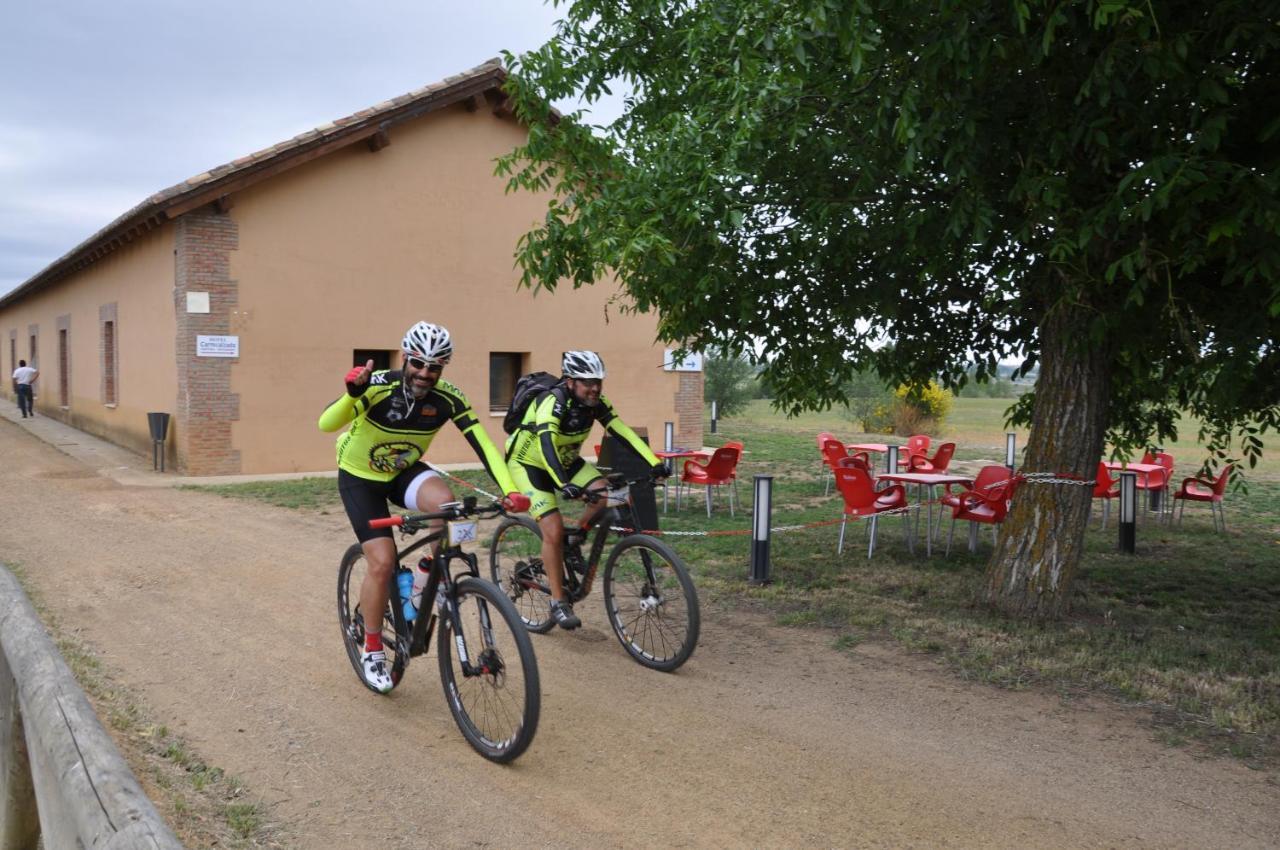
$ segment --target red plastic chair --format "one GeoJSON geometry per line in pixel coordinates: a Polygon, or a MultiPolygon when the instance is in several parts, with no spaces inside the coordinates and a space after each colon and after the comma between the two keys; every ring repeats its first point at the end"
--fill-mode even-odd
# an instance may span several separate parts
{"type": "MultiPolygon", "coordinates": [[[[716,449],[710,458],[704,463],[695,458],[690,458],[685,462],[677,492],[677,511],[680,507],[682,490],[693,484],[705,487],[707,515],[710,519],[712,502],[711,487],[732,485],[736,467],[740,457],[740,449],[726,446],[716,449]]],[[[730,486],[729,497],[731,516],[734,515],[735,500],[732,486],[730,486]]]]}
{"type": "MultiPolygon", "coordinates": [[[[824,465],[829,474],[838,465],[840,461],[849,456],[849,453],[843,442],[833,437],[829,437],[820,444],[824,465]]],[[[824,480],[824,496],[829,495],[831,478],[827,476],[824,480]]]]}
{"type": "MultiPolygon", "coordinates": [[[[843,465],[835,468],[833,472],[837,487],[844,501],[844,511],[838,543],[837,554],[842,553],[847,521],[850,516],[871,517],[868,559],[873,554],[877,538],[878,513],[907,507],[906,491],[899,483],[880,491],[875,490],[870,474],[855,466],[843,465]]],[[[901,515],[904,521],[904,536],[908,535],[906,522],[908,514],[904,511],[901,515]]]]}
{"type": "Polygon", "coordinates": [[[930,445],[931,439],[928,435],[913,435],[908,438],[906,445],[906,455],[898,457],[898,465],[909,467],[911,458],[917,456],[927,460],[926,454],[930,445]]]}
{"type": "Polygon", "coordinates": [[[969,552],[976,551],[976,523],[991,524],[993,529],[993,545],[997,540],[997,526],[1002,523],[1010,508],[1011,502],[1021,479],[1011,477],[1007,468],[999,466],[1004,481],[979,488],[976,482],[974,488],[955,495],[957,502],[953,507],[953,521],[948,537],[946,553],[950,553],[956,520],[970,521],[969,552]]]}
{"type": "MultiPolygon", "coordinates": [[[[1138,475],[1135,486],[1136,490],[1148,493],[1148,504],[1150,505],[1152,491],[1159,491],[1162,495],[1167,492],[1170,469],[1163,469],[1159,471],[1153,471],[1138,475]]],[[[1159,503],[1159,512],[1163,515],[1164,507],[1164,499],[1159,503]]],[[[1158,457],[1152,457],[1150,463],[1157,464],[1158,457]]],[[[1145,512],[1139,511],[1140,515],[1145,512]]]]}
{"type": "Polygon", "coordinates": [[[1112,477],[1104,462],[1100,461],[1095,476],[1095,484],[1092,494],[1093,499],[1103,499],[1102,529],[1105,530],[1109,514],[1110,501],[1119,497],[1119,480],[1112,477]]]}
{"type": "MultiPolygon", "coordinates": [[[[1183,500],[1178,515],[1178,524],[1181,525],[1183,512],[1188,501],[1208,502],[1213,515],[1215,530],[1225,534],[1226,529],[1224,508],[1222,500],[1232,469],[1232,465],[1226,465],[1215,481],[1211,481],[1196,477],[1185,478],[1179,490],[1172,497],[1174,501],[1183,500]]],[[[1171,507],[1169,516],[1173,516],[1171,507]]]]}
{"type": "MultiPolygon", "coordinates": [[[[737,449],[739,453],[739,461],[745,447],[742,441],[725,441],[724,447],[737,449]]],[[[738,488],[737,486],[738,478],[737,474],[738,468],[736,463],[732,471],[733,490],[735,501],[739,500],[738,488]]]]}
{"type": "Polygon", "coordinates": [[[956,447],[955,442],[948,442],[940,445],[932,458],[927,458],[922,455],[918,456],[913,455],[908,457],[908,468],[909,472],[936,473],[943,473],[947,471],[956,447]]]}

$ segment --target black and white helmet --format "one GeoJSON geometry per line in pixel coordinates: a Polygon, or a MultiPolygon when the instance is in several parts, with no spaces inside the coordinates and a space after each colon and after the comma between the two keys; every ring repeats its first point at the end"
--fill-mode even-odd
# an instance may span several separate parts
{"type": "Polygon", "coordinates": [[[584,350],[564,352],[562,363],[562,372],[564,376],[577,379],[604,379],[606,374],[602,360],[596,352],[584,350]]]}
{"type": "Polygon", "coordinates": [[[419,358],[433,365],[444,365],[450,361],[453,351],[450,334],[443,326],[419,321],[407,331],[402,342],[402,350],[405,355],[419,358]]]}

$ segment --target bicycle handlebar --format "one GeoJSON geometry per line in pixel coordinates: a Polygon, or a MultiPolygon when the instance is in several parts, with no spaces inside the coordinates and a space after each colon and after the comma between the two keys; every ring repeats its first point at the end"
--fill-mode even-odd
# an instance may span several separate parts
{"type": "Polygon", "coordinates": [[[461,502],[452,502],[441,505],[441,511],[430,513],[399,514],[385,518],[377,518],[369,521],[369,528],[374,529],[401,527],[407,525],[412,526],[438,519],[459,519],[471,516],[488,517],[486,516],[507,515],[501,503],[496,501],[486,506],[477,506],[475,497],[469,495],[461,502]]]}
{"type": "MultiPolygon", "coordinates": [[[[646,472],[630,478],[623,473],[612,473],[604,477],[612,488],[624,484],[629,486],[637,484],[655,484],[669,476],[659,476],[650,472],[646,472]]],[[[589,503],[593,504],[607,498],[607,491],[584,490],[582,498],[589,503]]]]}

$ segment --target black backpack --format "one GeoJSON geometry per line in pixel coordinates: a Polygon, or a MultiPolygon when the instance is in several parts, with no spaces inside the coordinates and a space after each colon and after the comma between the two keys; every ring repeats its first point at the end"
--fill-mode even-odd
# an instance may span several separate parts
{"type": "Polygon", "coordinates": [[[516,383],[513,398],[503,420],[504,433],[510,434],[519,429],[529,406],[544,393],[551,390],[560,383],[561,379],[545,371],[538,371],[520,377],[516,383]]]}

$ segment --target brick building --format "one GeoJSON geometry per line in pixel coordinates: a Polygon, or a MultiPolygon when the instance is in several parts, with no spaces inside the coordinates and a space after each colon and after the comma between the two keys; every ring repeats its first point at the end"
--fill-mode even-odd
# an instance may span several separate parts
{"type": "MultiPolygon", "coordinates": [[[[22,358],[41,368],[36,411],[139,451],[150,452],[147,411],[171,412],[168,454],[172,466],[191,475],[312,471],[334,468],[333,435],[317,431],[316,416],[341,390],[341,377],[352,363],[374,358],[385,369],[399,366],[399,339],[419,318],[448,326],[455,339],[455,356],[446,376],[466,392],[496,441],[501,441],[501,417],[518,374],[537,369],[556,370],[564,348],[595,348],[610,368],[605,391],[628,422],[660,440],[664,421],[675,422],[679,444],[702,444],[702,374],[665,370],[654,317],[620,313],[616,284],[536,294],[518,287],[513,255],[517,239],[541,216],[546,201],[530,193],[505,194],[505,180],[494,175],[494,159],[521,143],[524,131],[505,107],[502,66],[493,62],[328,124],[195,177],[149,197],[0,300],[0,367],[8,375],[22,358]]],[[[475,457],[454,429],[446,428],[431,449],[432,461],[471,461],[475,457]]]]}

